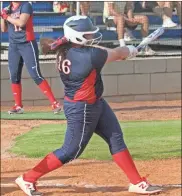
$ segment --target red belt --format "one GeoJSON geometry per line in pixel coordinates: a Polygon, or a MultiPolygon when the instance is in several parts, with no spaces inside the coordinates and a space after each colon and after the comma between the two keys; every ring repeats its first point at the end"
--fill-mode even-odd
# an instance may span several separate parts
{"type": "Polygon", "coordinates": [[[63,98],[68,101],[73,102],[75,103],[80,101],[81,102],[87,102],[89,104],[94,104],[96,101],[101,99],[101,97],[100,97],[96,100],[93,102],[93,100],[90,101],[86,100],[73,100],[66,96],[63,98]]]}

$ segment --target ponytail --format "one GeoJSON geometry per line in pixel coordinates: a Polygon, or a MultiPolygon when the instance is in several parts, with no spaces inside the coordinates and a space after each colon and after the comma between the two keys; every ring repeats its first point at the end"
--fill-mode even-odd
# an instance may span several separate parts
{"type": "Polygon", "coordinates": [[[68,43],[68,40],[64,37],[60,38],[59,38],[56,40],[48,38],[41,38],[40,41],[40,45],[41,53],[45,55],[46,55],[50,52],[55,54],[57,50],[58,50],[60,46],[65,44],[68,43]]]}
{"type": "MultiPolygon", "coordinates": [[[[40,50],[41,54],[46,55],[51,52],[51,44],[56,41],[54,39],[46,38],[41,38],[40,41],[40,50]]],[[[52,51],[53,54],[55,54],[55,51],[52,51]]]]}
{"type": "Polygon", "coordinates": [[[56,40],[48,38],[41,38],[40,41],[40,49],[42,54],[46,55],[51,53],[52,54],[56,54],[56,66],[59,71],[60,64],[61,66],[62,64],[62,63],[66,58],[67,53],[68,51],[72,46],[73,45],[69,42],[67,40],[65,37],[61,37],[63,38],[59,38],[56,40]]]}

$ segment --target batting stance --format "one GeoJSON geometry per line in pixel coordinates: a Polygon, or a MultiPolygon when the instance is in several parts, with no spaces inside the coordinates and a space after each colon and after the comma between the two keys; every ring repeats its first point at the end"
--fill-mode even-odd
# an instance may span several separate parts
{"type": "MultiPolygon", "coordinates": [[[[130,182],[129,188],[129,192],[144,194],[151,194],[161,192],[161,187],[150,185],[146,180],[140,176],[124,141],[122,132],[118,120],[108,104],[102,97],[103,91],[103,84],[101,76],[101,71],[105,63],[109,63],[117,60],[121,60],[136,55],[138,51],[134,46],[120,47],[113,49],[104,48],[99,46],[91,46],[91,44],[101,41],[102,35],[98,33],[99,29],[93,25],[90,19],[86,16],[74,16],[67,19],[64,24],[64,33],[66,38],[69,42],[56,48],[57,54],[57,64],[60,71],[60,75],[65,88],[64,110],[67,120],[67,129],[65,139],[63,146],[48,155],[36,166],[32,169],[16,179],[16,182],[21,189],[29,196],[36,195],[42,195],[36,190],[35,183],[40,177],[52,171],[77,158],[81,155],[88,143],[94,133],[97,134],[107,142],[113,159],[124,172],[127,176],[130,182]]],[[[43,45],[43,52],[46,47],[50,48],[49,43],[45,41],[43,45]]]]}
{"type": "Polygon", "coordinates": [[[44,94],[48,97],[49,101],[51,102],[54,113],[57,113],[61,111],[61,106],[55,98],[53,94],[49,85],[42,75],[40,71],[39,62],[39,52],[33,29],[33,12],[31,4],[27,2],[11,2],[10,6],[2,10],[1,15],[2,18],[1,23],[1,28],[2,32],[8,31],[9,35],[9,47],[8,60],[10,77],[12,85],[12,90],[14,97],[15,102],[15,106],[8,112],[11,114],[13,113],[18,114],[23,113],[22,96],[21,98],[22,90],[21,81],[21,77],[23,65],[25,63],[29,73],[35,82],[40,88],[44,94]]]}

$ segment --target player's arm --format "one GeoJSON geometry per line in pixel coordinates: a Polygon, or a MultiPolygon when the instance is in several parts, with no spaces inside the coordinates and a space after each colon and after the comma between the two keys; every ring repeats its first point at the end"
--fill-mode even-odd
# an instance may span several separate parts
{"type": "Polygon", "coordinates": [[[28,20],[33,13],[32,5],[29,3],[27,3],[23,5],[21,11],[20,18],[18,19],[14,19],[10,16],[8,16],[7,21],[8,21],[14,25],[21,27],[24,27],[26,24],[28,20]]]}
{"type": "Polygon", "coordinates": [[[121,60],[126,58],[129,57],[136,56],[137,52],[137,49],[133,46],[122,47],[118,47],[114,49],[111,49],[99,46],[94,46],[96,47],[92,47],[91,56],[91,61],[94,68],[101,70],[106,63],[108,63],[113,62],[117,60],[121,60]]]}
{"type": "Polygon", "coordinates": [[[21,28],[25,26],[30,16],[30,14],[24,13],[21,14],[19,19],[15,19],[10,16],[8,16],[7,21],[16,26],[21,27],[21,28]]]}
{"type": "Polygon", "coordinates": [[[138,51],[137,50],[134,46],[127,46],[121,47],[117,47],[113,49],[108,48],[96,45],[93,47],[96,47],[107,51],[107,58],[106,63],[108,63],[113,62],[119,60],[123,60],[129,57],[133,57],[137,55],[138,51]]]}
{"type": "Polygon", "coordinates": [[[127,46],[123,47],[118,47],[113,49],[109,49],[109,51],[107,48],[108,55],[106,63],[108,63],[119,60],[123,60],[130,56],[130,51],[129,47],[125,47],[127,46]]]}
{"type": "Polygon", "coordinates": [[[7,32],[8,28],[8,26],[6,20],[5,20],[1,18],[1,32],[7,32]]]}

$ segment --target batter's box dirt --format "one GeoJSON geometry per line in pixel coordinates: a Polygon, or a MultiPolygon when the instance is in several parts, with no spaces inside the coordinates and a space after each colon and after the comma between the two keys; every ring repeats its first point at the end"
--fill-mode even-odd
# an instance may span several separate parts
{"type": "MultiPolygon", "coordinates": [[[[126,177],[114,163],[110,161],[95,161],[77,160],[74,162],[70,163],[40,179],[39,183],[41,192],[44,192],[46,196],[105,196],[125,196],[134,195],[127,192],[128,185],[128,181],[126,177]]],[[[27,132],[32,128],[41,124],[50,123],[65,123],[65,121],[16,121],[18,120],[11,121],[1,120],[1,179],[1,195],[8,196],[24,196],[24,194],[15,186],[14,181],[16,177],[31,168],[41,160],[37,159],[29,159],[17,156],[7,153],[7,151],[13,143],[13,140],[19,135],[27,132]]],[[[124,121],[145,120],[158,120],[181,119],[181,101],[169,101],[165,102],[162,101],[158,102],[134,102],[118,104],[120,103],[111,103],[111,105],[119,119],[124,121]]],[[[181,188],[179,188],[181,183],[181,160],[180,159],[166,160],[140,161],[135,162],[142,176],[150,175],[148,180],[157,184],[161,184],[165,186],[165,191],[160,196],[181,196],[181,188]],[[170,185],[176,185],[179,187],[170,187],[170,185]]],[[[25,107],[26,111],[49,111],[50,107],[25,107]]],[[[9,109],[8,107],[3,107],[1,111],[5,111],[9,109]]]]}

